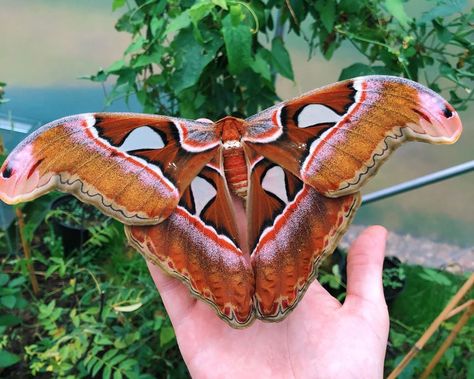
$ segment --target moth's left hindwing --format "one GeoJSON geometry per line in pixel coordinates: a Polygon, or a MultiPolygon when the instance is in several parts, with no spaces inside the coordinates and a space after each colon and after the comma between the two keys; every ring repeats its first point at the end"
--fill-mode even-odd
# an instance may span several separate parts
{"type": "Polygon", "coordinates": [[[249,261],[238,246],[238,237],[233,208],[223,172],[219,165],[209,164],[194,178],[176,210],[160,224],[149,226],[127,226],[125,230],[130,243],[148,259],[172,275],[180,279],[190,290],[193,294],[211,305],[220,317],[236,329],[246,326],[254,319],[253,301],[254,287],[254,275],[249,261]]]}
{"type": "Polygon", "coordinates": [[[154,115],[95,113],[68,117],[49,124],[41,128],[16,147],[2,166],[0,173],[0,199],[11,204],[31,200],[54,189],[70,192],[83,201],[95,205],[105,213],[126,224],[155,224],[168,217],[176,207],[182,194],[191,181],[216,154],[220,142],[212,124],[154,115]]]}

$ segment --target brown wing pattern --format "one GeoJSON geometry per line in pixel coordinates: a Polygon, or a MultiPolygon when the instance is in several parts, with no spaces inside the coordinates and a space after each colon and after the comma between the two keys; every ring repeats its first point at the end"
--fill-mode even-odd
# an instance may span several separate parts
{"type": "Polygon", "coordinates": [[[385,76],[368,76],[340,82],[311,92],[268,109],[246,120],[229,117],[215,123],[194,121],[156,115],[94,113],[68,117],[46,125],[21,143],[10,155],[0,170],[0,199],[10,204],[31,200],[55,188],[72,193],[85,202],[94,204],[105,213],[123,222],[129,242],[148,259],[185,283],[193,294],[211,305],[222,319],[235,329],[247,326],[256,318],[268,321],[280,321],[295,308],[315,276],[321,260],[333,251],[360,204],[359,189],[377,170],[390,153],[404,141],[413,140],[442,144],[456,142],[462,129],[458,114],[438,95],[413,81],[385,76]],[[236,216],[227,183],[247,182],[232,172],[244,176],[245,166],[225,171],[221,158],[230,156],[225,149],[234,149],[238,164],[246,158],[249,186],[247,194],[248,247],[250,258],[242,252],[236,221],[236,216]]]}
{"type": "Polygon", "coordinates": [[[284,167],[321,193],[332,197],[357,192],[364,183],[375,173],[382,162],[404,141],[415,140],[432,143],[446,144],[456,142],[462,130],[460,119],[452,107],[442,98],[432,91],[414,82],[405,79],[383,76],[369,76],[338,83],[319,89],[270,109],[248,120],[249,124],[249,131],[245,139],[250,147],[260,154],[284,167]],[[267,129],[273,131],[273,141],[263,131],[268,123],[267,129]],[[279,127],[280,133],[275,132],[279,127]]]}
{"type": "Polygon", "coordinates": [[[257,317],[267,321],[278,321],[285,317],[297,304],[316,275],[318,266],[325,256],[332,253],[355,213],[360,201],[359,193],[332,199],[320,194],[310,186],[302,183],[297,177],[264,159],[258,162],[252,171],[248,213],[250,228],[254,230],[250,235],[257,236],[256,240],[249,239],[254,243],[251,259],[255,277],[255,311],[257,317]],[[273,178],[278,180],[267,181],[266,176],[272,175],[270,170],[274,167],[282,171],[278,176],[273,173],[273,178]],[[267,214],[272,216],[264,219],[260,214],[263,202],[267,214]],[[270,201],[274,196],[282,199],[281,203],[270,201]]]}
{"type": "Polygon", "coordinates": [[[220,142],[209,125],[200,123],[159,116],[132,114],[103,114],[78,115],[59,120],[43,127],[20,144],[10,155],[0,171],[0,198],[7,203],[16,203],[33,199],[55,188],[72,193],[83,201],[94,204],[105,213],[127,224],[145,224],[156,223],[168,216],[177,205],[181,194],[205,164],[215,156],[220,142]],[[182,147],[187,143],[190,152],[182,147]],[[193,138],[200,132],[199,139],[193,138]]]}
{"type": "Polygon", "coordinates": [[[206,166],[185,192],[180,204],[172,214],[160,224],[149,226],[126,226],[126,233],[130,243],[148,259],[185,283],[193,294],[213,306],[219,316],[233,327],[238,328],[248,325],[254,318],[253,306],[254,278],[250,263],[236,244],[237,236],[233,212],[224,178],[213,166],[206,166]]]}

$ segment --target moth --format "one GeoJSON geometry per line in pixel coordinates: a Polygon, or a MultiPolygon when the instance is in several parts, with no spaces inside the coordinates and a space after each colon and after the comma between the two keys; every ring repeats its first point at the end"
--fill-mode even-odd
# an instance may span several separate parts
{"type": "Polygon", "coordinates": [[[452,144],[459,138],[462,128],[458,114],[441,96],[413,81],[389,76],[367,76],[335,83],[274,106],[246,119],[228,116],[216,122],[143,114],[121,113],[90,113],[67,117],[43,126],[16,147],[0,169],[0,199],[10,204],[32,200],[54,189],[69,192],[81,200],[94,205],[104,213],[122,222],[130,244],[147,259],[183,282],[194,296],[208,303],[222,319],[235,328],[246,327],[256,318],[266,321],[280,321],[294,309],[317,274],[317,269],[322,260],[333,251],[360,204],[360,189],[394,150],[403,142],[413,140],[439,144],[452,144]],[[240,201],[244,203],[248,231],[239,234],[234,204],[240,201]]]}

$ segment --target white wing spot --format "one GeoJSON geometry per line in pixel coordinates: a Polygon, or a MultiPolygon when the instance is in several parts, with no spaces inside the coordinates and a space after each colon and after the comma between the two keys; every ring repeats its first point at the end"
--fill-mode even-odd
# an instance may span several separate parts
{"type": "Polygon", "coordinates": [[[274,166],[267,171],[264,176],[262,180],[262,188],[267,191],[275,195],[280,199],[286,204],[289,202],[285,184],[285,174],[282,168],[278,166],[274,166]]]}
{"type": "Polygon", "coordinates": [[[199,216],[201,212],[207,204],[215,198],[217,192],[214,186],[204,179],[198,176],[191,183],[191,188],[194,200],[196,211],[195,215],[199,216]]]}
{"type": "Polygon", "coordinates": [[[303,108],[303,110],[299,113],[297,122],[299,128],[305,128],[314,125],[318,124],[331,123],[335,123],[339,122],[343,118],[341,116],[332,110],[332,109],[321,104],[309,104],[303,108]]]}
{"type": "Polygon", "coordinates": [[[123,152],[145,149],[162,149],[165,145],[163,140],[159,133],[158,133],[148,126],[143,126],[133,130],[126,138],[122,145],[118,149],[123,152]]]}

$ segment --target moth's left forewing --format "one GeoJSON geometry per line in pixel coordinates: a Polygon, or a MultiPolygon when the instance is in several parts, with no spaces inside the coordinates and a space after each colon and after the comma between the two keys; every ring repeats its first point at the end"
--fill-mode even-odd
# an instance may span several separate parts
{"type": "Polygon", "coordinates": [[[255,275],[255,305],[257,317],[267,321],[277,321],[287,316],[298,303],[311,282],[315,278],[319,264],[324,258],[334,250],[341,236],[348,226],[360,202],[360,197],[358,193],[334,199],[320,195],[310,186],[305,184],[290,172],[260,156],[252,161],[248,204],[249,238],[252,264],[255,275]]]}
{"type": "Polygon", "coordinates": [[[440,144],[454,143],[459,137],[462,129],[459,117],[453,108],[439,95],[415,82],[400,78],[384,76],[369,76],[352,79],[315,90],[295,99],[285,102],[267,110],[247,120],[249,125],[247,134],[244,138],[248,145],[258,153],[277,163],[323,194],[333,197],[356,192],[377,170],[385,159],[404,141],[412,140],[440,144]]]}
{"type": "Polygon", "coordinates": [[[154,224],[166,218],[178,204],[180,197],[191,181],[199,172],[218,152],[220,140],[212,123],[204,123],[163,116],[125,113],[92,113],[67,117],[45,125],[19,144],[6,159],[0,171],[0,199],[10,204],[32,200],[54,189],[70,192],[83,201],[95,205],[103,212],[127,224],[154,224]]]}

